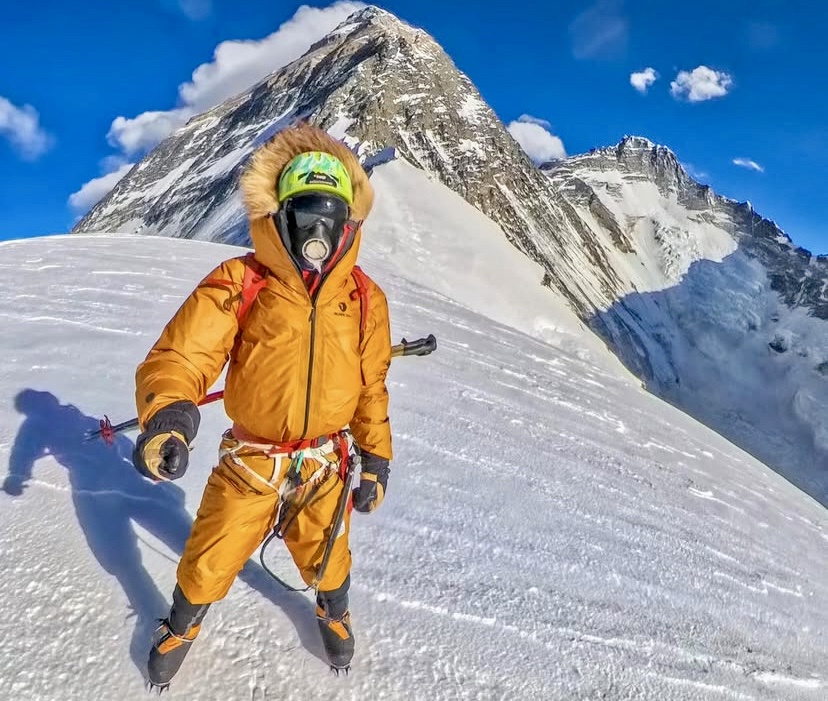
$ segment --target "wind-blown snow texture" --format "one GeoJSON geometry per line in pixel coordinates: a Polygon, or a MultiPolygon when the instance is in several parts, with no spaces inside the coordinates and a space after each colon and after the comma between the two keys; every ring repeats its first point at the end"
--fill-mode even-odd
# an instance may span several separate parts
{"type": "MultiPolygon", "coordinates": [[[[431,193],[404,162],[379,167],[376,181],[400,185],[424,201],[383,194],[376,217],[389,227],[367,228],[363,265],[389,294],[394,338],[436,332],[440,347],[431,357],[395,359],[389,377],[396,454],[387,499],[378,513],[354,518],[352,613],[359,644],[349,679],[327,673],[309,598],[281,592],[256,563],[250,563],[226,599],[216,605],[170,692],[169,699],[341,700],[758,699],[824,699],[828,693],[826,659],[828,523],[822,506],[709,429],[643,391],[563,306],[550,305],[532,264],[501,238],[495,225],[466,216],[467,204],[437,184],[431,193]],[[440,236],[439,225],[460,227],[452,240],[440,236]]],[[[13,494],[16,475],[31,474],[19,496],[0,492],[0,674],[4,696],[12,701],[86,701],[91,698],[143,699],[142,670],[153,619],[166,613],[177,561],[227,421],[220,406],[206,407],[190,470],[181,482],[154,486],[138,477],[129,464],[130,440],[112,448],[80,440],[103,412],[117,421],[133,415],[133,371],[182,299],[218,260],[238,254],[237,248],[199,241],[100,235],[0,243],[0,283],[6,289],[4,359],[0,372],[0,477],[13,494]]],[[[292,566],[276,547],[270,565],[288,574],[292,566]]]]}

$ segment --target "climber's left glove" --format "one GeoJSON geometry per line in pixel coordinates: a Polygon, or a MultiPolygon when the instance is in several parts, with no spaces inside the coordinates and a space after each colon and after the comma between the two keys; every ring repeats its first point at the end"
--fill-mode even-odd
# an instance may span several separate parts
{"type": "Polygon", "coordinates": [[[377,509],[383,500],[387,487],[388,476],[390,472],[389,460],[379,457],[367,452],[361,452],[361,474],[360,485],[352,491],[354,509],[363,513],[369,513],[377,509]]]}

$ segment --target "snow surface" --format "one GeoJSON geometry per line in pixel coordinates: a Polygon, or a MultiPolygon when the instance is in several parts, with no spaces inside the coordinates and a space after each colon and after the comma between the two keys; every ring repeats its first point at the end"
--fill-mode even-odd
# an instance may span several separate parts
{"type": "MultiPolygon", "coordinates": [[[[736,250],[736,240],[717,222],[706,221],[677,201],[677,194],[673,192],[666,196],[660,192],[657,183],[627,177],[617,170],[603,171],[580,168],[577,172],[579,178],[592,185],[601,201],[615,217],[616,221],[633,223],[632,238],[634,242],[636,255],[627,257],[623,254],[611,255],[614,270],[624,272],[633,289],[640,291],[653,291],[671,287],[679,283],[693,263],[700,260],[721,261],[736,250]]],[[[615,247],[604,228],[586,208],[578,207],[579,214],[601,238],[606,250],[614,251],[615,247]]],[[[570,160],[577,164],[578,156],[570,160]]]]}
{"type": "MultiPolygon", "coordinates": [[[[494,279],[507,299],[525,276],[520,264],[503,257],[496,277],[473,261],[447,267],[448,249],[461,243],[432,233],[397,202],[385,202],[401,222],[399,251],[366,237],[365,266],[389,294],[395,338],[436,333],[440,347],[431,357],[395,359],[389,378],[396,455],[386,501],[378,513],[354,519],[352,611],[358,646],[350,678],[333,678],[323,661],[310,598],[284,592],[251,562],[224,601],[216,604],[167,698],[269,700],[358,699],[824,699],[828,693],[825,662],[828,590],[823,571],[828,550],[825,512],[814,501],[718,435],[636,387],[625,374],[491,319],[494,279]],[[431,283],[456,275],[455,285],[430,287],[414,279],[431,244],[431,283]]],[[[129,438],[112,448],[80,439],[104,412],[117,422],[133,415],[133,370],[184,296],[212,266],[240,249],[210,243],[162,238],[75,235],[0,243],[0,281],[9,296],[1,314],[6,328],[0,377],[0,477],[32,469],[21,496],[0,493],[0,674],[4,699],[28,700],[144,699],[142,672],[153,620],[166,613],[178,559],[227,420],[220,406],[205,407],[189,473],[176,484],[151,485],[131,470],[129,438]]],[[[279,547],[269,550],[270,566],[288,575],[293,568],[279,547]]],[[[385,179],[399,175],[394,163],[380,168],[385,179]]],[[[516,325],[533,324],[528,312],[516,325]]]]}

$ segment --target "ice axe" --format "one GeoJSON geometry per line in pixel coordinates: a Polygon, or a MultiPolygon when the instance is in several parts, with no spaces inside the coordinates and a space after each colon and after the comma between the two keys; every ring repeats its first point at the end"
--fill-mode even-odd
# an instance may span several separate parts
{"type": "MultiPolygon", "coordinates": [[[[139,419],[135,418],[113,425],[106,414],[99,422],[99,429],[86,432],[85,441],[89,441],[99,437],[103,439],[108,445],[112,445],[117,434],[137,428],[139,424],[139,419]]],[[[403,338],[399,344],[392,346],[391,351],[391,357],[410,356],[425,356],[433,352],[437,346],[436,338],[432,333],[427,336],[410,342],[403,338]]],[[[197,405],[202,406],[223,399],[224,391],[220,390],[206,395],[197,405]]]]}
{"type": "Polygon", "coordinates": [[[408,356],[424,356],[429,354],[436,350],[437,344],[436,338],[433,334],[429,334],[429,336],[412,341],[407,341],[403,338],[399,344],[392,346],[391,351],[391,357],[408,356]]]}

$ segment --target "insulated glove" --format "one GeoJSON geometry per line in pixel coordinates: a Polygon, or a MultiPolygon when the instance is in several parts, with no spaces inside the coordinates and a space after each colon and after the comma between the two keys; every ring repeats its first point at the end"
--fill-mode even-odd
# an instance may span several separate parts
{"type": "Polygon", "coordinates": [[[177,479],[183,476],[187,469],[189,457],[189,445],[196,435],[200,421],[200,415],[197,406],[189,401],[179,401],[157,411],[149,420],[144,431],[137,439],[133,456],[133,462],[137,470],[145,476],[155,481],[164,481],[177,479]]]}
{"type": "Polygon", "coordinates": [[[389,463],[387,459],[379,457],[363,451],[361,463],[361,474],[360,485],[352,491],[353,506],[358,512],[369,513],[377,509],[383,500],[387,486],[388,477],[390,472],[389,463]]]}

